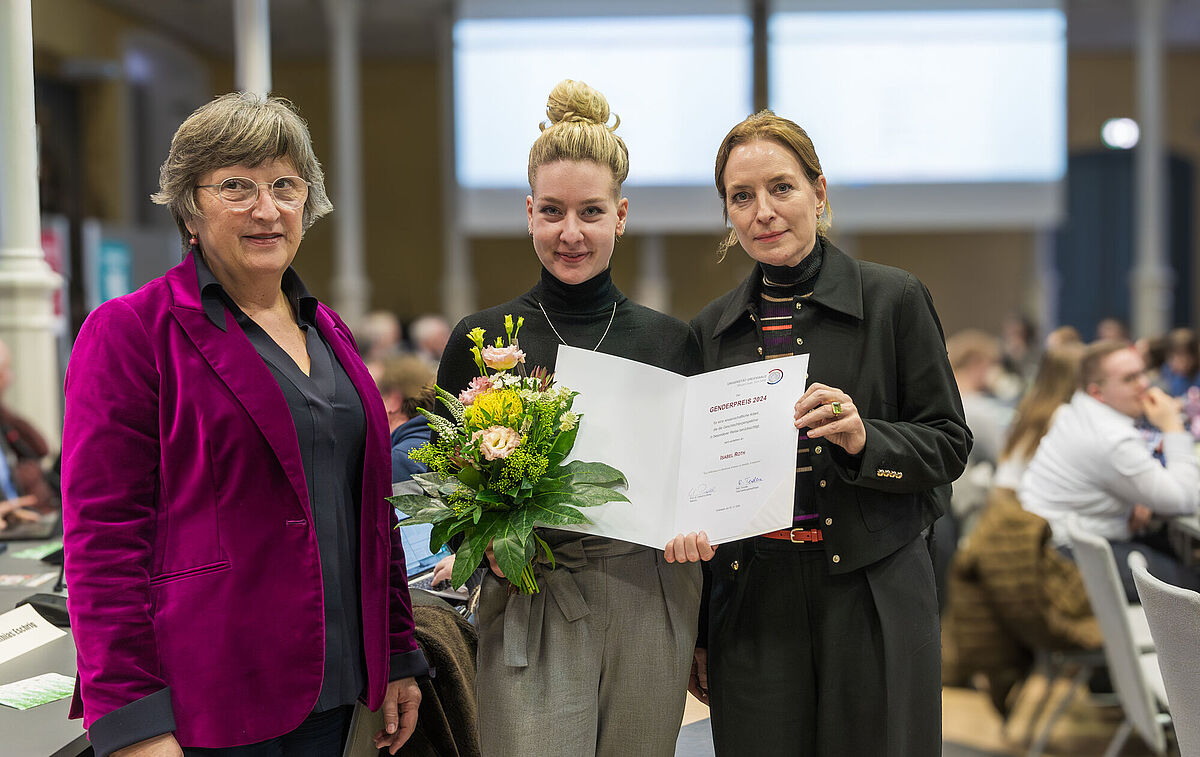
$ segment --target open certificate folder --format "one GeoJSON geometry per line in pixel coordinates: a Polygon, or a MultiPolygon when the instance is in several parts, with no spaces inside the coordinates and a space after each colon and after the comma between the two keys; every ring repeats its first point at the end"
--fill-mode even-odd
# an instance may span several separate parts
{"type": "Polygon", "coordinates": [[[614,502],[582,510],[594,523],[566,528],[661,549],[676,534],[704,530],[714,545],[792,526],[798,432],[794,425],[794,405],[806,388],[808,354],[757,362],[688,377],[622,358],[561,345],[557,357],[555,381],[579,393],[572,409],[584,415],[570,459],[604,462],[622,471],[628,480],[628,502],[614,502]]]}

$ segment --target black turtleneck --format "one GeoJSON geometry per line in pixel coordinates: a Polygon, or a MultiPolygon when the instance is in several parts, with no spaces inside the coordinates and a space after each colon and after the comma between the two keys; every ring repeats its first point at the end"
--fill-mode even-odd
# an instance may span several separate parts
{"type": "Polygon", "coordinates": [[[585,282],[574,285],[563,283],[543,268],[539,282],[530,290],[512,301],[478,312],[461,320],[453,331],[439,367],[438,385],[456,395],[479,373],[469,351],[472,345],[466,334],[477,326],[485,330],[488,344],[504,334],[504,315],[525,318],[517,341],[526,355],[526,369],[543,366],[553,371],[561,338],[568,345],[623,357],[687,375],[699,372],[698,350],[687,324],[633,302],[624,296],[613,284],[609,269],[585,282]]]}
{"type": "Polygon", "coordinates": [[[763,263],[758,263],[764,277],[764,284],[777,287],[790,287],[801,284],[801,294],[811,294],[813,284],[823,262],[823,249],[819,236],[809,253],[804,256],[799,263],[794,266],[776,266],[763,263]]]}

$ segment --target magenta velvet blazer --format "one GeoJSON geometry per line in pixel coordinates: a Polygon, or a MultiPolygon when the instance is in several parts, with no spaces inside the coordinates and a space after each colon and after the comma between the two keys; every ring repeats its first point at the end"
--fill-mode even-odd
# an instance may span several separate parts
{"type": "MultiPolygon", "coordinates": [[[[83,717],[86,728],[106,714],[168,686],[181,745],[218,748],[270,739],[294,729],[314,708],[322,680],[324,647],[323,592],[317,544],[295,428],[280,386],[229,312],[225,331],[215,327],[201,308],[194,264],[190,258],[132,294],[104,303],[88,317],[74,345],[67,375],[63,443],[63,496],[66,573],[79,676],[71,717],[83,717]]],[[[361,612],[369,708],[378,709],[388,680],[390,655],[416,650],[404,559],[390,504],[390,457],[388,427],[380,395],[356,351],[350,331],[332,310],[318,307],[318,327],[358,391],[367,419],[361,503],[361,612]]]]}

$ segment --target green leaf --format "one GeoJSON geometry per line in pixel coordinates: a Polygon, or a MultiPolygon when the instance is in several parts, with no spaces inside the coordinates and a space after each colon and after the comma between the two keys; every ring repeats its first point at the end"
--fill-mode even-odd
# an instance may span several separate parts
{"type": "Polygon", "coordinates": [[[575,460],[563,466],[563,470],[571,475],[575,483],[619,485],[626,485],[627,482],[622,472],[611,466],[598,462],[587,462],[575,460]]]}
{"type": "Polygon", "coordinates": [[[532,500],[540,504],[563,504],[578,507],[588,507],[600,505],[612,501],[628,501],[624,495],[606,487],[587,484],[576,484],[569,491],[553,492],[537,496],[532,500]]]}
{"type": "Polygon", "coordinates": [[[459,471],[457,475],[460,481],[466,486],[472,489],[477,489],[483,484],[484,480],[480,472],[472,467],[464,467],[459,471]]]}
{"type": "Polygon", "coordinates": [[[478,501],[485,502],[492,504],[504,505],[508,503],[501,494],[487,490],[481,490],[476,493],[474,498],[478,501]]]}
{"type": "Polygon", "coordinates": [[[570,524],[583,524],[592,522],[578,508],[569,503],[549,501],[542,498],[534,498],[520,511],[516,517],[527,520],[530,525],[537,525],[554,526],[570,524]]]}
{"type": "MultiPolygon", "coordinates": [[[[445,479],[438,490],[438,494],[448,497],[461,489],[466,488],[456,477],[452,476],[445,479]]],[[[469,493],[464,491],[464,494],[469,493]]]]}
{"type": "Polygon", "coordinates": [[[431,501],[438,501],[424,495],[412,494],[404,494],[390,496],[386,498],[389,503],[406,514],[411,515],[430,506],[431,501]]]}
{"type": "Polygon", "coordinates": [[[575,493],[586,503],[578,506],[592,506],[614,501],[629,502],[628,498],[624,494],[606,486],[583,483],[574,485],[575,493]]]}
{"type": "Polygon", "coordinates": [[[431,497],[436,497],[443,482],[442,478],[438,473],[427,473],[413,474],[412,479],[431,497]]]}
{"type": "Polygon", "coordinates": [[[579,427],[577,423],[575,427],[568,431],[562,432],[555,440],[547,456],[550,462],[550,467],[554,467],[560,464],[563,459],[569,454],[575,442],[579,427]]]}
{"type": "Polygon", "coordinates": [[[465,538],[456,555],[455,563],[452,573],[452,582],[455,587],[461,587],[484,559],[487,546],[496,537],[496,532],[507,519],[501,515],[493,513],[483,513],[480,518],[477,525],[465,531],[465,538]]]}
{"type": "Polygon", "coordinates": [[[433,526],[430,535],[430,544],[431,552],[435,552],[450,541],[452,537],[470,527],[472,523],[471,519],[459,516],[444,519],[433,526]]]}
{"type": "Polygon", "coordinates": [[[422,524],[437,523],[454,513],[440,500],[432,499],[418,495],[401,495],[397,497],[389,498],[393,505],[410,517],[400,522],[403,526],[422,524]]]}
{"type": "Polygon", "coordinates": [[[498,529],[493,541],[493,547],[499,567],[511,581],[516,582],[532,559],[534,552],[534,544],[529,531],[522,532],[512,520],[508,520],[498,529]]]}
{"type": "Polygon", "coordinates": [[[551,570],[555,569],[556,564],[556,560],[549,544],[538,535],[536,531],[531,531],[532,536],[544,551],[548,563],[551,570]]]}

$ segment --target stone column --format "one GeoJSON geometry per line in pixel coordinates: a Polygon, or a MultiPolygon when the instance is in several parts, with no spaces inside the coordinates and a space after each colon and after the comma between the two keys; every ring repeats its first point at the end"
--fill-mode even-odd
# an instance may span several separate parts
{"type": "Polygon", "coordinates": [[[271,89],[270,32],[268,0],[234,0],[234,29],[236,52],[236,85],[239,90],[254,93],[265,97],[271,89]]]}
{"type": "Polygon", "coordinates": [[[332,215],[335,226],[335,261],[333,279],[334,307],[352,328],[357,328],[367,310],[370,288],[365,272],[364,205],[362,158],[362,120],[359,63],[359,38],[360,0],[326,0],[325,5],[330,24],[331,60],[332,120],[335,146],[333,165],[334,180],[331,194],[337,211],[332,215]]]}
{"type": "Polygon", "coordinates": [[[443,186],[442,191],[443,206],[442,225],[444,240],[440,290],[443,313],[452,324],[476,310],[476,288],[471,265],[470,240],[462,229],[458,209],[462,207],[456,169],[454,92],[453,73],[453,3],[447,3],[439,21],[439,74],[443,105],[442,112],[441,145],[443,186]]]}
{"type": "Polygon", "coordinates": [[[1137,113],[1141,137],[1134,151],[1135,185],[1135,261],[1131,276],[1132,333],[1136,338],[1164,334],[1172,323],[1174,273],[1170,266],[1167,248],[1166,221],[1169,199],[1166,181],[1166,153],[1164,144],[1163,93],[1163,28],[1164,0],[1138,0],[1134,5],[1137,14],[1136,69],[1136,90],[1137,113]]]}
{"type": "MultiPolygon", "coordinates": [[[[635,300],[645,306],[664,313],[669,312],[670,304],[670,282],[666,273],[665,256],[665,247],[662,236],[658,234],[650,234],[640,238],[640,251],[635,300]]],[[[617,254],[621,252],[618,247],[617,254]]]]}
{"type": "Polygon", "coordinates": [[[0,0],[0,335],[12,353],[15,380],[4,396],[5,402],[34,423],[56,449],[61,435],[61,389],[55,340],[56,322],[53,310],[53,295],[61,286],[61,278],[50,270],[41,250],[36,124],[35,120],[31,0],[0,0]]]}

